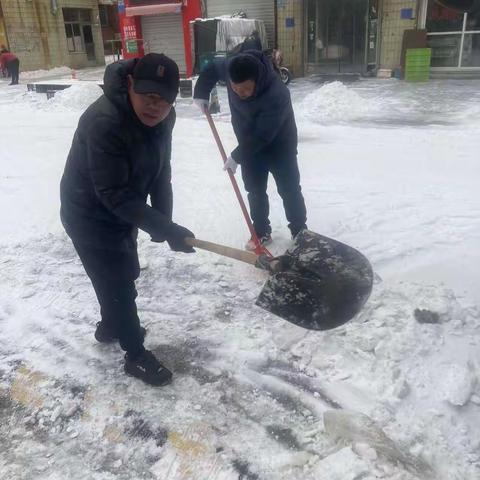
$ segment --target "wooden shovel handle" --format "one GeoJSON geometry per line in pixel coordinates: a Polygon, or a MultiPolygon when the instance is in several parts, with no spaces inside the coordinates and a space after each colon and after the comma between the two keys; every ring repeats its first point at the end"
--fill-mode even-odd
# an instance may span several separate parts
{"type": "Polygon", "coordinates": [[[185,243],[190,246],[215,253],[219,255],[223,256],[244,262],[255,266],[257,262],[257,255],[254,253],[230,247],[221,245],[215,243],[194,238],[185,238],[185,243]]]}

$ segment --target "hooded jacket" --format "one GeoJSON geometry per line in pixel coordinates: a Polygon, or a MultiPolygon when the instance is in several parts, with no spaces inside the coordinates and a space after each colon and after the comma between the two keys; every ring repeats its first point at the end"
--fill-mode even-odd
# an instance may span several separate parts
{"type": "Polygon", "coordinates": [[[172,130],[175,123],[175,112],[173,108],[167,118],[155,127],[147,127],[139,121],[129,101],[127,75],[132,73],[137,59],[115,63],[107,67],[104,78],[104,94],[90,106],[82,115],[75,133],[61,182],[61,219],[68,234],[74,242],[101,248],[120,250],[131,248],[138,228],[147,232],[156,240],[164,240],[171,225],[172,208],[171,168],[170,163],[172,130]],[[146,203],[150,195],[151,206],[146,203]]]}
{"type": "Polygon", "coordinates": [[[277,156],[296,155],[297,151],[297,130],[289,90],[282,82],[274,70],[270,59],[260,51],[250,50],[243,53],[250,56],[258,65],[258,74],[255,91],[252,97],[244,100],[237,96],[231,87],[228,73],[228,69],[231,59],[218,59],[208,65],[201,73],[195,87],[194,98],[208,99],[211,91],[217,82],[221,80],[226,82],[232,121],[232,125],[238,141],[238,147],[232,152],[232,156],[237,163],[247,163],[263,157],[269,158],[277,156]]]}

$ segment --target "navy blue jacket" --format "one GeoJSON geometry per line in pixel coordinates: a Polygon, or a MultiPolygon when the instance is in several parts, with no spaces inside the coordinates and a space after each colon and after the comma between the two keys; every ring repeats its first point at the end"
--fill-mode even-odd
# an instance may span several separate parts
{"type": "Polygon", "coordinates": [[[195,87],[194,98],[208,99],[211,91],[220,79],[226,82],[232,119],[232,125],[238,141],[238,147],[232,152],[232,156],[237,163],[247,163],[263,158],[272,158],[277,156],[296,155],[297,151],[297,130],[289,90],[282,82],[273,69],[270,59],[260,51],[250,50],[243,53],[251,56],[259,65],[259,76],[256,83],[256,89],[253,96],[245,100],[240,99],[232,90],[228,76],[228,65],[231,59],[217,59],[206,67],[199,76],[195,87]]]}
{"type": "Polygon", "coordinates": [[[154,238],[162,240],[171,223],[172,205],[171,170],[170,164],[172,130],[175,123],[175,113],[173,109],[165,120],[153,128],[145,126],[138,120],[128,99],[127,74],[132,73],[136,60],[118,62],[107,67],[104,79],[104,94],[83,113],[74,136],[61,182],[61,219],[68,234],[76,242],[101,248],[121,250],[131,247],[138,227],[147,232],[154,238]],[[151,206],[146,203],[150,195],[151,206]]]}

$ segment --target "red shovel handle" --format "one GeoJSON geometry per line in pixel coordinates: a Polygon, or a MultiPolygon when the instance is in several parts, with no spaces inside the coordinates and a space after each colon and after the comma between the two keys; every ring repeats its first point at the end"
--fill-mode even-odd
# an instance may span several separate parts
{"type": "MultiPolygon", "coordinates": [[[[238,200],[243,214],[255,245],[254,252],[258,255],[266,255],[270,257],[274,257],[260,242],[254,228],[247,210],[239,188],[233,173],[227,168],[227,172],[230,178],[234,190],[238,200]]],[[[214,122],[208,110],[205,110],[205,114],[222,157],[224,165],[227,160],[227,156],[223,146],[214,122]]]]}

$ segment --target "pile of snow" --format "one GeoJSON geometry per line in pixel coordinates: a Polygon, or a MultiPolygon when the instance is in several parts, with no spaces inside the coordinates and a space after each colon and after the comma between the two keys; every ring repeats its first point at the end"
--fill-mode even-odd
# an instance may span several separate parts
{"type": "Polygon", "coordinates": [[[54,97],[50,99],[48,103],[49,109],[67,110],[76,111],[83,111],[103,94],[103,91],[98,84],[91,82],[83,82],[74,84],[70,87],[64,90],[57,92],[54,97]]]}
{"type": "Polygon", "coordinates": [[[370,101],[369,103],[357,93],[340,82],[337,81],[323,85],[306,96],[297,106],[297,112],[301,115],[314,122],[323,123],[330,121],[347,121],[362,117],[373,109],[370,101]]]}

